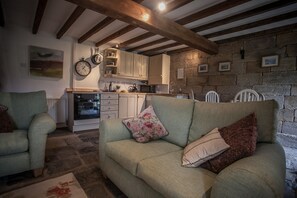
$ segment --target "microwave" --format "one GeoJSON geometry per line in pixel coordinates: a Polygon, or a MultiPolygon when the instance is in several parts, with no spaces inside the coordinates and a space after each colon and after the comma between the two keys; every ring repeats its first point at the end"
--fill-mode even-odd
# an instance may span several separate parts
{"type": "Polygon", "coordinates": [[[155,93],[156,91],[156,86],[154,85],[140,85],[140,92],[145,93],[155,93]]]}

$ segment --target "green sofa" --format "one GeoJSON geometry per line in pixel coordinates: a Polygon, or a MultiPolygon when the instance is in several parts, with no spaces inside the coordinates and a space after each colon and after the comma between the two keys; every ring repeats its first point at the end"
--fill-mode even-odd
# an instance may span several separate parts
{"type": "Polygon", "coordinates": [[[235,103],[217,103],[195,102],[191,100],[158,96],[154,96],[151,101],[157,115],[170,134],[162,139],[146,143],[137,143],[120,119],[102,121],[100,125],[99,151],[100,161],[100,167],[105,175],[129,197],[188,197],[232,197],[236,198],[241,197],[283,197],[285,181],[285,155],[282,147],[275,141],[276,129],[275,115],[276,111],[276,105],[274,101],[270,101],[235,103]],[[258,142],[255,154],[237,161],[224,169],[218,175],[203,168],[185,168],[180,165],[184,147],[189,143],[200,137],[216,127],[224,127],[253,112],[256,114],[258,125],[258,142]]]}
{"type": "Polygon", "coordinates": [[[38,92],[22,93],[10,93],[0,92],[0,104],[4,105],[8,107],[8,113],[13,122],[14,128],[13,132],[9,132],[0,133],[0,177],[18,173],[29,170],[34,170],[34,175],[37,176],[41,174],[44,166],[45,152],[47,134],[55,130],[56,128],[56,122],[51,118],[47,112],[46,94],[45,91],[36,91],[38,92]]]}

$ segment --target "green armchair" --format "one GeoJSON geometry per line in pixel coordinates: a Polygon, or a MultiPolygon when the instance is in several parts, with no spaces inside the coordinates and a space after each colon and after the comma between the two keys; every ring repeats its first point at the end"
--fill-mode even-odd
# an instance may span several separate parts
{"type": "Polygon", "coordinates": [[[36,91],[38,92],[22,93],[10,93],[0,92],[0,104],[8,107],[8,114],[11,118],[14,126],[13,132],[8,132],[0,133],[0,177],[13,174],[19,173],[24,171],[33,170],[34,176],[38,176],[42,174],[43,166],[44,168],[45,151],[47,135],[48,134],[56,129],[56,122],[51,118],[47,112],[46,94],[45,91],[36,91]]]}

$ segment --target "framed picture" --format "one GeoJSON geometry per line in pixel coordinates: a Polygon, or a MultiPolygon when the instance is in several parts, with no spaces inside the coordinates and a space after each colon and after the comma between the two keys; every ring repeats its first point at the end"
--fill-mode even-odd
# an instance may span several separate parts
{"type": "Polygon", "coordinates": [[[262,57],[262,67],[267,67],[278,66],[279,58],[279,56],[277,55],[271,55],[273,56],[268,56],[262,57]]]}
{"type": "Polygon", "coordinates": [[[35,76],[44,77],[59,78],[63,78],[63,62],[64,52],[60,50],[58,50],[46,48],[34,46],[29,46],[30,62],[30,75],[35,76]]]}
{"type": "Polygon", "coordinates": [[[184,77],[184,68],[178,68],[177,71],[177,79],[183,79],[184,77]]]}
{"type": "Polygon", "coordinates": [[[198,65],[198,73],[203,73],[208,72],[208,64],[200,64],[202,65],[198,65]]]}
{"type": "Polygon", "coordinates": [[[223,62],[219,63],[219,71],[230,71],[231,63],[232,62],[223,62]]]}

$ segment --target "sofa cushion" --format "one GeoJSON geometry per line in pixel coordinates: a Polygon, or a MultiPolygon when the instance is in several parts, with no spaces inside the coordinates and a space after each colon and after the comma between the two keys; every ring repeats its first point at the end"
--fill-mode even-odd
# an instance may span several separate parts
{"type": "Polygon", "coordinates": [[[208,160],[214,158],[219,155],[225,151],[230,147],[225,141],[220,134],[218,128],[215,128],[207,134],[186,146],[183,152],[182,163],[183,166],[188,167],[197,167],[208,160]]]}
{"type": "Polygon", "coordinates": [[[255,112],[257,118],[258,130],[258,142],[275,142],[276,131],[276,127],[277,121],[274,122],[275,117],[276,113],[276,102],[272,100],[265,100],[267,101],[248,102],[226,103],[215,103],[199,102],[195,102],[193,121],[190,129],[189,140],[190,142],[194,141],[214,128],[218,127],[219,128],[225,127],[254,112],[255,112]]]}
{"type": "Polygon", "coordinates": [[[134,139],[138,142],[144,143],[147,142],[154,140],[160,139],[160,138],[165,136],[169,134],[168,133],[156,115],[152,106],[150,106],[147,108],[136,117],[138,118],[132,118],[124,119],[123,122],[126,126],[131,132],[134,139]]]}
{"type": "Polygon", "coordinates": [[[169,135],[162,138],[165,140],[175,144],[183,147],[187,145],[187,141],[189,133],[189,129],[192,121],[194,102],[193,100],[183,99],[178,99],[170,97],[160,96],[152,96],[152,104],[156,113],[156,114],[166,129],[169,133],[169,135]]]}
{"type": "Polygon", "coordinates": [[[7,155],[19,153],[28,151],[28,144],[27,131],[23,130],[14,130],[13,133],[1,133],[0,136],[0,155],[7,155]]]}
{"type": "Polygon", "coordinates": [[[182,151],[176,151],[160,156],[143,160],[139,164],[137,172],[137,177],[142,179],[155,190],[161,193],[165,197],[209,197],[211,188],[216,177],[216,174],[204,169],[200,168],[190,168],[182,167],[180,160],[182,156],[182,151]]]}
{"type": "Polygon", "coordinates": [[[239,159],[253,155],[256,149],[257,133],[257,124],[255,114],[253,113],[243,118],[231,125],[224,127],[219,130],[222,136],[228,145],[230,145],[230,149],[229,149],[220,155],[216,157],[201,165],[201,167],[205,168],[216,173],[218,173],[223,169],[239,159]]]}
{"type": "Polygon", "coordinates": [[[139,143],[134,140],[130,139],[128,140],[123,140],[119,141],[109,142],[106,145],[106,155],[118,163],[132,174],[135,175],[136,173],[137,168],[138,164],[141,160],[157,156],[167,154],[165,153],[181,150],[182,148],[173,144],[170,143],[163,140],[159,140],[153,141],[149,143],[139,143]]]}

